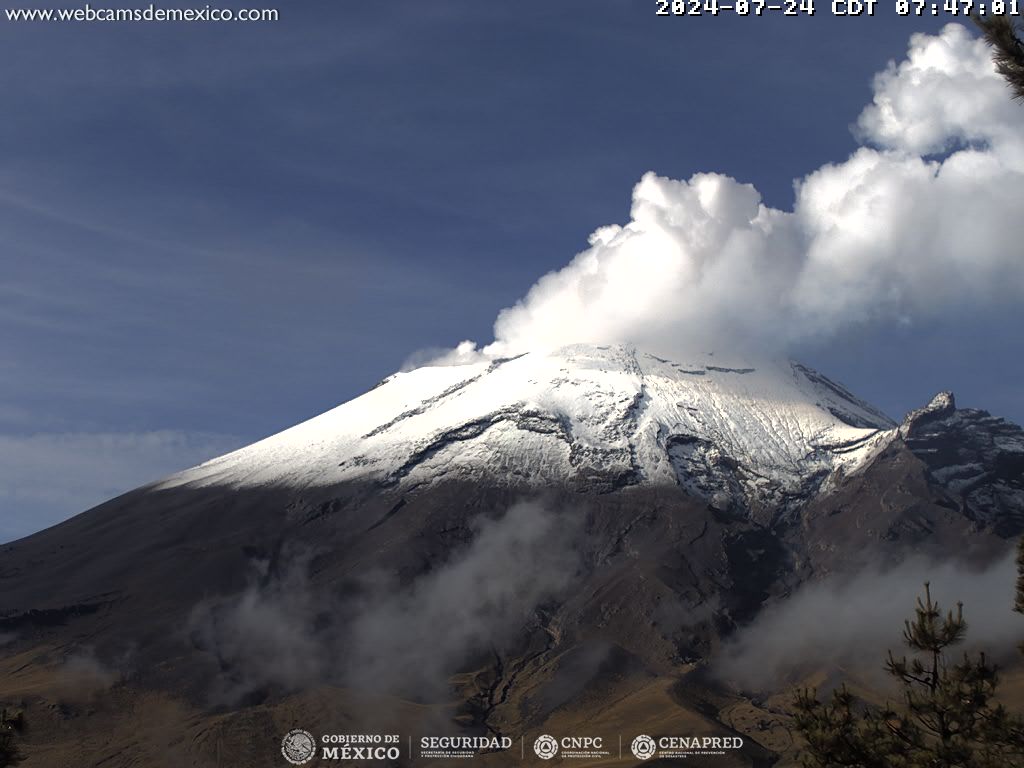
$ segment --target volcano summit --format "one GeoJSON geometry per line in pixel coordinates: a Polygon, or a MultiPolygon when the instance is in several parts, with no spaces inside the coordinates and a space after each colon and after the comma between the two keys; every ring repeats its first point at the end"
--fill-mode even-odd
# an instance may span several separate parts
{"type": "Polygon", "coordinates": [[[723,510],[756,510],[768,520],[816,492],[824,480],[853,472],[893,437],[894,422],[835,383],[798,363],[771,363],[757,367],[721,364],[710,354],[702,360],[677,363],[622,347],[577,346],[466,365],[422,368],[392,375],[367,394],[296,427],[163,481],[157,488],[220,485],[235,488],[275,486],[299,489],[368,481],[408,491],[449,479],[538,488],[565,483],[581,491],[605,492],[631,485],[678,485],[723,510]]]}

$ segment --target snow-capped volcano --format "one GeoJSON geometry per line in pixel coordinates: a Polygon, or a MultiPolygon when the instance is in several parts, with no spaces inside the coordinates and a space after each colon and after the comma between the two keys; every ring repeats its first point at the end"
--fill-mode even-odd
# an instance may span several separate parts
{"type": "MultiPolygon", "coordinates": [[[[898,425],[826,378],[795,362],[724,362],[718,355],[670,362],[626,347],[573,346],[501,360],[400,372],[355,400],[254,445],[123,495],[32,537],[0,546],[0,632],[8,637],[2,653],[19,697],[38,689],[39,672],[25,672],[25,659],[48,659],[87,640],[111,669],[130,656],[138,669],[106,699],[160,695],[175,701],[227,701],[244,713],[222,727],[225,744],[259,711],[281,723],[303,722],[326,734],[383,703],[471,733],[545,733],[552,713],[598,722],[612,701],[635,702],[622,723],[657,708],[710,729],[736,729],[733,719],[707,713],[705,670],[730,634],[809,581],[914,556],[997,563],[1024,529],[1024,431],[985,412],[957,407],[951,393],[942,393],[898,425]],[[652,681],[664,681],[664,696],[649,698],[652,681]],[[669,695],[686,687],[700,698],[669,695]]],[[[41,697],[31,717],[57,735],[68,727],[64,709],[41,697]]],[[[181,738],[178,726],[173,737],[205,756],[196,765],[220,761],[220,735],[181,738]]],[[[122,766],[119,745],[86,761],[122,766]]],[[[266,767],[280,750],[277,737],[261,743],[266,767]]],[[[66,667],[51,665],[48,673],[65,689],[66,667]]],[[[749,720],[750,743],[763,732],[749,720]]]]}
{"type": "Polygon", "coordinates": [[[894,433],[894,424],[886,416],[811,369],[789,361],[747,367],[721,364],[711,355],[699,360],[670,361],[620,346],[575,346],[475,364],[423,368],[394,374],[366,394],[286,431],[167,479],[160,486],[201,485],[310,487],[357,481],[412,487],[442,479],[474,479],[535,485],[558,482],[607,489],[636,484],[678,484],[722,509],[787,506],[791,500],[805,498],[835,472],[851,473],[894,433]]]}

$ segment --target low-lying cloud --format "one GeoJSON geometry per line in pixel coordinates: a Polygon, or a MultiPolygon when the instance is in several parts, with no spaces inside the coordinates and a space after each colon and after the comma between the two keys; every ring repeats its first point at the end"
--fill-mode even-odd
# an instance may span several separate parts
{"type": "MultiPolygon", "coordinates": [[[[906,59],[876,76],[873,102],[860,114],[855,132],[863,146],[845,161],[821,167],[795,182],[796,200],[791,212],[767,207],[754,187],[718,173],[700,173],[682,181],[647,173],[634,188],[629,223],[598,228],[590,237],[589,247],[564,267],[542,277],[516,305],[500,312],[494,327],[495,341],[482,349],[483,356],[501,356],[571,343],[626,343],[669,355],[713,349],[771,349],[822,338],[860,324],[903,323],[956,313],[974,314],[1024,298],[1024,274],[1019,247],[1024,234],[1024,115],[991,63],[989,48],[960,25],[950,24],[938,35],[912,35],[906,59]]],[[[438,357],[441,363],[458,363],[480,354],[472,342],[438,357]]]]}
{"type": "Polygon", "coordinates": [[[216,703],[232,703],[253,692],[268,686],[277,686],[287,689],[300,688],[324,681],[331,671],[330,643],[316,634],[317,618],[330,607],[328,596],[316,593],[309,583],[308,568],[313,553],[307,551],[284,553],[285,566],[279,574],[270,574],[270,560],[262,559],[254,561],[249,584],[242,594],[226,600],[208,600],[194,608],[189,624],[190,640],[196,647],[215,654],[223,673],[214,681],[211,697],[216,703]]]}
{"type": "Polygon", "coordinates": [[[409,584],[399,584],[387,573],[362,574],[358,594],[336,595],[326,586],[316,586],[309,577],[310,552],[284,552],[278,574],[263,560],[255,562],[251,583],[239,596],[203,602],[194,609],[189,626],[190,643],[215,657],[221,671],[210,691],[214,703],[233,703],[248,695],[269,688],[290,690],[328,683],[412,696],[429,696],[443,692],[448,678],[475,654],[504,650],[519,634],[540,604],[557,596],[570,583],[579,566],[579,520],[570,514],[559,514],[538,503],[517,503],[497,519],[483,516],[469,523],[474,538],[446,561],[409,584]]]}
{"type": "Polygon", "coordinates": [[[57,673],[58,694],[65,702],[82,702],[107,689],[129,678],[132,671],[135,650],[132,646],[119,655],[104,662],[97,656],[94,648],[87,646],[75,650],[65,657],[57,673]]]}
{"type": "Polygon", "coordinates": [[[828,669],[848,668],[867,674],[879,674],[889,649],[899,656],[908,651],[901,638],[905,620],[913,618],[917,596],[923,596],[925,581],[930,582],[931,594],[944,611],[962,602],[968,629],[963,649],[979,648],[998,658],[1016,653],[1016,646],[1024,637],[1024,617],[1012,612],[1016,574],[1012,553],[987,567],[979,570],[957,562],[936,562],[916,557],[890,568],[875,564],[852,576],[837,576],[808,585],[764,613],[725,644],[713,667],[720,677],[744,690],[761,690],[798,680],[801,674],[828,669]]]}
{"type": "Polygon", "coordinates": [[[470,652],[503,647],[509,637],[526,624],[538,605],[558,595],[570,582],[580,563],[575,543],[577,530],[570,520],[534,503],[519,503],[498,520],[484,519],[475,523],[475,538],[469,547],[452,557],[444,566],[423,576],[407,590],[390,590],[373,595],[353,625],[348,675],[360,685],[421,691],[437,690],[470,652]]]}

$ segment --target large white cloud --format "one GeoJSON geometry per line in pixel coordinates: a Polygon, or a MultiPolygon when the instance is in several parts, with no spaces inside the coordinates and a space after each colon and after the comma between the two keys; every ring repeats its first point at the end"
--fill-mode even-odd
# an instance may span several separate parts
{"type": "Polygon", "coordinates": [[[1019,106],[1011,101],[1007,83],[995,74],[990,51],[982,39],[973,37],[960,25],[950,24],[937,36],[919,34],[912,36],[906,60],[898,64],[893,62],[875,78],[873,103],[860,115],[858,126],[862,137],[886,148],[901,149],[919,155],[941,152],[964,142],[990,142],[1018,138],[1020,125],[1019,106]]]}
{"type": "MultiPolygon", "coordinates": [[[[793,342],[826,335],[859,323],[902,322],[957,312],[975,313],[1024,297],[1024,113],[994,69],[988,48],[960,25],[948,25],[938,36],[913,35],[905,62],[893,63],[874,80],[874,100],[860,116],[856,130],[863,146],[844,162],[825,166],[796,181],[796,201],[792,212],[765,207],[757,190],[722,174],[700,173],[683,182],[647,173],[634,189],[629,223],[597,229],[587,248],[563,268],[542,277],[519,303],[500,312],[495,325],[495,341],[482,351],[494,356],[574,342],[630,343],[652,351],[681,354],[712,349],[780,349],[793,342]]],[[[471,349],[464,343],[447,361],[463,360],[471,349]]]]}

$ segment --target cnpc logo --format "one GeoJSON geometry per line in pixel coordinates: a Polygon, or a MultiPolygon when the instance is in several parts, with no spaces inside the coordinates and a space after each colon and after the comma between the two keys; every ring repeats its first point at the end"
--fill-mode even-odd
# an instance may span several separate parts
{"type": "Polygon", "coordinates": [[[577,753],[595,751],[603,749],[603,737],[584,737],[566,736],[559,740],[549,734],[543,734],[536,739],[533,746],[535,754],[543,760],[553,759],[560,752],[577,753]]]}
{"type": "Polygon", "coordinates": [[[535,741],[533,746],[535,754],[542,759],[547,760],[556,756],[559,748],[557,740],[552,736],[545,734],[538,737],[535,741]]]}

